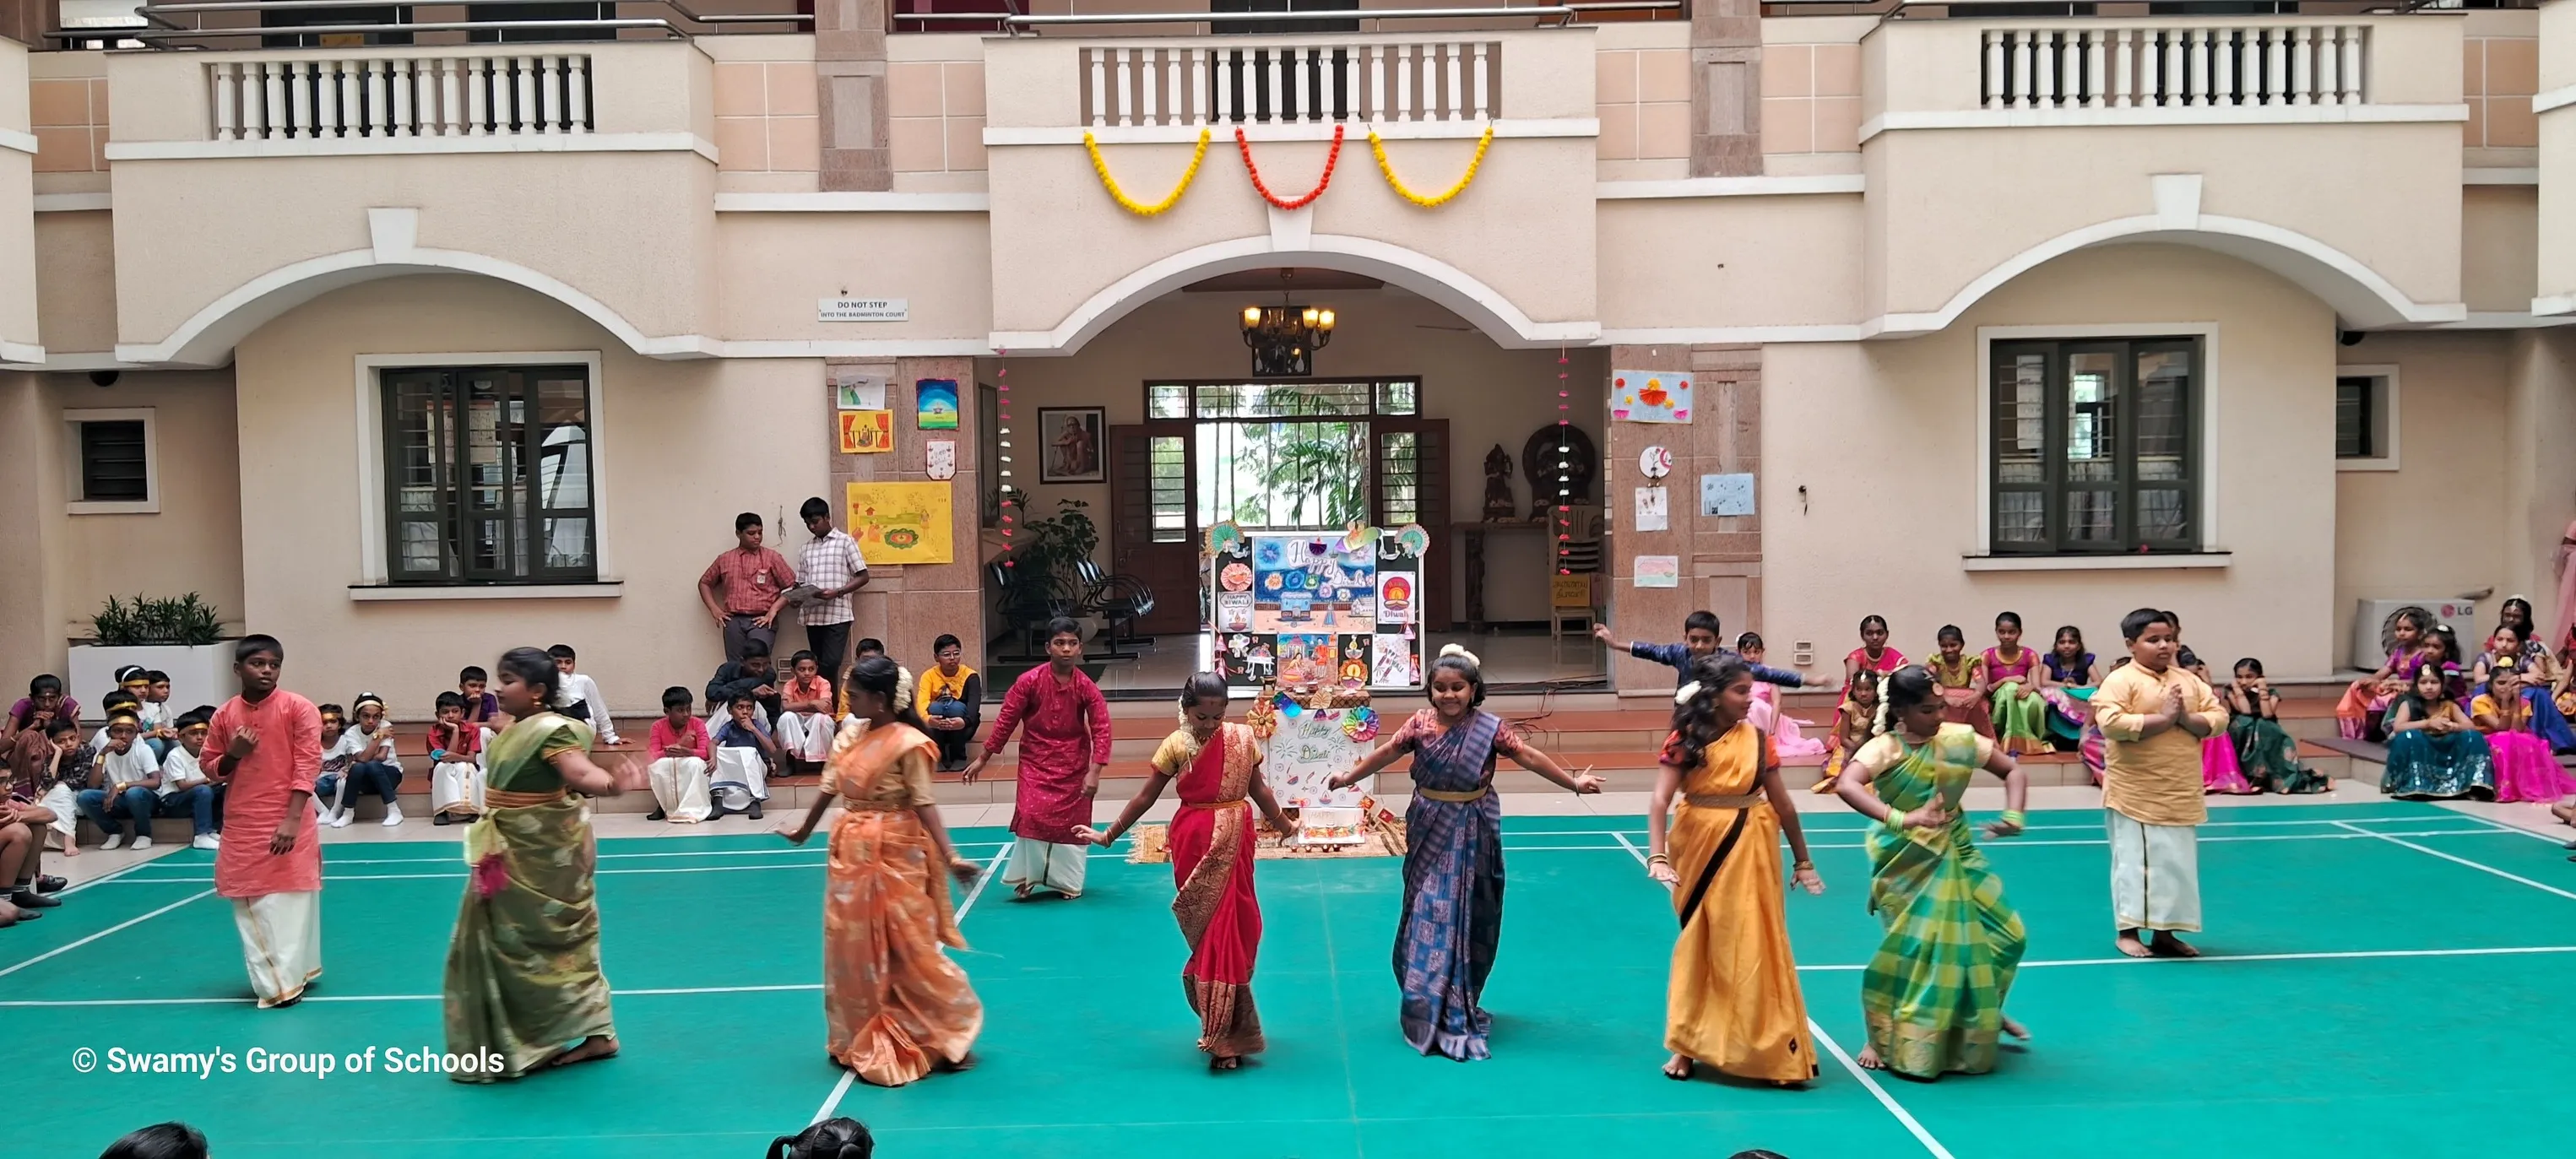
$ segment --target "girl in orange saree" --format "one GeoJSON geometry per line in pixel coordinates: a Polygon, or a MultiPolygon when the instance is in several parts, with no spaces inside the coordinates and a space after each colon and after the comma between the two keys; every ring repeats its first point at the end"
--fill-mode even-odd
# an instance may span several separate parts
{"type": "Polygon", "coordinates": [[[1209,1055],[1211,1070],[1230,1070],[1265,1046],[1250,986],[1262,925],[1254,884],[1255,836],[1251,813],[1254,805],[1284,838],[1295,833],[1260,774],[1262,752],[1251,728],[1225,722],[1229,691],[1221,674],[1206,671],[1192,676],[1180,695],[1182,727],[1166,738],[1153,756],[1151,778],[1108,830],[1077,827],[1075,836],[1106,847],[1133,826],[1159,798],[1167,782],[1177,781],[1181,807],[1168,828],[1168,842],[1178,891],[1172,909],[1191,951],[1182,974],[1185,995],[1201,1023],[1198,1048],[1209,1055]]]}
{"type": "Polygon", "coordinates": [[[984,1015],[962,969],[940,947],[966,948],[952,911],[946,877],[972,882],[982,868],[958,855],[938,815],[931,788],[936,749],[917,716],[896,694],[901,672],[891,659],[873,655],[856,664],[849,683],[854,722],[835,741],[818,796],[800,824],[775,829],[792,843],[803,844],[836,800],[844,810],[831,832],[824,916],[827,1049],[832,1059],[873,1085],[901,1086],[936,1070],[966,1070],[984,1015]]]}

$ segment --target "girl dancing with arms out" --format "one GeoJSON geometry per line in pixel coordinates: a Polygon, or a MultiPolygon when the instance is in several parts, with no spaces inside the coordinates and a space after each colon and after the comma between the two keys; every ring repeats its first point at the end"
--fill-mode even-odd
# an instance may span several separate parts
{"type": "Polygon", "coordinates": [[[1495,715],[1481,710],[1485,689],[1477,657],[1455,644],[1444,647],[1429,673],[1429,708],[1418,711],[1390,738],[1352,769],[1331,779],[1331,788],[1347,788],[1411,752],[1414,793],[1407,808],[1403,906],[1393,957],[1401,992],[1400,1021],[1406,1039],[1417,1051],[1466,1061],[1489,1058],[1490,1016],[1477,1003],[1494,963],[1501,924],[1504,871],[1500,839],[1501,802],[1490,790],[1497,757],[1504,757],[1580,795],[1600,792],[1602,778],[1568,773],[1558,762],[1522,741],[1495,715]]]}
{"type": "Polygon", "coordinates": [[[1172,907],[1191,952],[1182,972],[1185,992],[1202,1025],[1197,1048],[1209,1054],[1211,1070],[1236,1070],[1243,1057],[1263,1051],[1265,1045],[1250,985],[1263,924],[1254,882],[1256,833],[1251,814],[1255,806],[1285,840],[1297,827],[1281,810],[1261,774],[1262,751],[1251,728],[1225,721],[1229,692],[1222,674],[1203,671],[1192,676],[1180,696],[1182,726],[1165,739],[1153,757],[1151,776],[1114,824],[1104,830],[1078,826],[1076,836],[1106,847],[1130,829],[1161,796],[1166,784],[1178,780],[1181,808],[1169,826],[1169,845],[1178,893],[1172,907]]]}
{"type": "Polygon", "coordinates": [[[2000,1033],[2027,1040],[2028,1030],[2002,1012],[2027,940],[2022,922],[2003,897],[2002,885],[1973,839],[1960,800],[1980,769],[2004,779],[2007,810],[1984,830],[1991,839],[2017,836],[2023,829],[2027,778],[2009,755],[1965,725],[1944,722],[1945,706],[1928,671],[1910,666],[1887,677],[1882,731],[1845,765],[1836,788],[1854,810],[1878,822],[1866,837],[1873,868],[1869,905],[1887,932],[1864,972],[1862,996],[1869,1040],[1858,1065],[1931,1080],[1946,1072],[1985,1073],[1995,1066],[2000,1033]]]}
{"type": "Polygon", "coordinates": [[[1824,891],[1769,738],[1745,720],[1751,701],[1749,672],[1730,657],[1701,662],[1694,681],[1677,693],[1673,732],[1667,739],[1648,815],[1648,874],[1671,889],[1680,925],[1668,988],[1665,1076],[1686,1081],[1702,1061],[1724,1074],[1785,1084],[1809,1081],[1818,1069],[1787,931],[1778,847],[1784,835],[1794,856],[1794,881],[1813,895],[1824,891]],[[1679,816],[1666,822],[1679,794],[1679,816]]]}

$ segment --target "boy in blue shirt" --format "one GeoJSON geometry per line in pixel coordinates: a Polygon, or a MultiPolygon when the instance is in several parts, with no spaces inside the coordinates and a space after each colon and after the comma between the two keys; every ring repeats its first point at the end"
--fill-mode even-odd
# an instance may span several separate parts
{"type": "MultiPolygon", "coordinates": [[[[1721,628],[1719,618],[1707,610],[1697,610],[1685,618],[1684,642],[1672,644],[1652,644],[1642,641],[1631,642],[1628,646],[1629,655],[1675,668],[1678,673],[1676,688],[1688,684],[1694,663],[1708,656],[1732,657],[1737,654],[1720,646],[1721,628]]],[[[1755,680],[1791,688],[1803,687],[1803,677],[1795,672],[1747,662],[1755,680]]],[[[1619,643],[1607,624],[1596,624],[1593,635],[1603,643],[1615,646],[1619,643]]]]}

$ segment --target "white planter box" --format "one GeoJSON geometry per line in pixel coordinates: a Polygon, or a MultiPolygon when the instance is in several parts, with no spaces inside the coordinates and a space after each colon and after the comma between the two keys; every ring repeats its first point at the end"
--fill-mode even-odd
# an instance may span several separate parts
{"type": "Polygon", "coordinates": [[[226,640],[211,645],[75,646],[69,649],[68,694],[82,703],[86,720],[98,720],[101,697],[115,689],[114,674],[119,667],[134,665],[167,673],[173,682],[169,705],[173,717],[201,705],[220,706],[240,690],[232,668],[234,641],[226,640]]]}

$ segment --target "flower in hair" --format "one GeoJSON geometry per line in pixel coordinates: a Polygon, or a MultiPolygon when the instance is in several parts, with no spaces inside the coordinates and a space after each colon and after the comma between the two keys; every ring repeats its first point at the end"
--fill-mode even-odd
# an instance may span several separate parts
{"type": "Polygon", "coordinates": [[[1674,703],[1678,706],[1685,706],[1698,696],[1702,689],[1702,685],[1695,680],[1680,687],[1674,695],[1674,703]]]}

